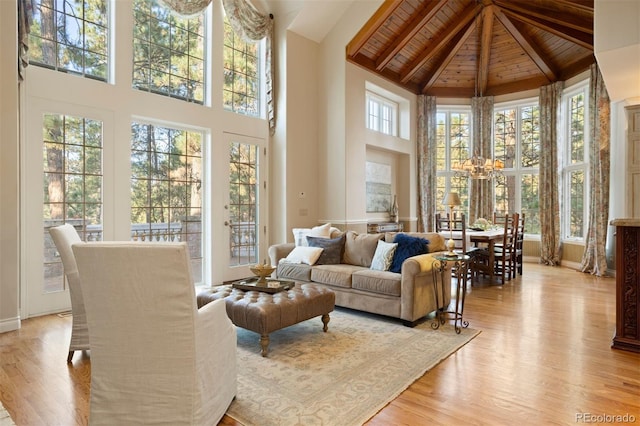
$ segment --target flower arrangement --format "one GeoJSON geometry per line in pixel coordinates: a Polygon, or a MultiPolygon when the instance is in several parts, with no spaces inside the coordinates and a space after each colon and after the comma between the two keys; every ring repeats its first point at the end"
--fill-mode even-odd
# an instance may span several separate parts
{"type": "Polygon", "coordinates": [[[492,225],[491,221],[488,220],[484,218],[478,218],[473,225],[473,229],[474,228],[485,230],[489,229],[492,225]]]}

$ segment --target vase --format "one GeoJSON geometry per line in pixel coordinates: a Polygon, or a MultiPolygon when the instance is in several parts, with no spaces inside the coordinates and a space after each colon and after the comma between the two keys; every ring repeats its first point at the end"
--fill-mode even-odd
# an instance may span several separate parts
{"type": "Polygon", "coordinates": [[[393,202],[390,208],[390,221],[394,222],[398,222],[398,208],[397,199],[396,195],[394,195],[393,200],[393,202]]]}

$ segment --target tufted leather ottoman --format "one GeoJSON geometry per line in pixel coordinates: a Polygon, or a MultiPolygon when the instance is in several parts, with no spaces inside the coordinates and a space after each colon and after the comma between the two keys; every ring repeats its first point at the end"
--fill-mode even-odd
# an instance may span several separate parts
{"type": "Polygon", "coordinates": [[[256,291],[246,291],[235,289],[230,285],[215,286],[202,291],[197,296],[198,308],[212,301],[223,298],[226,302],[226,308],[228,316],[235,325],[260,334],[261,355],[266,356],[268,352],[269,334],[274,331],[290,326],[317,316],[321,316],[324,332],[328,330],[329,313],[334,310],[335,298],[335,293],[324,287],[306,283],[302,284],[296,283],[292,289],[273,294],[256,291]]]}

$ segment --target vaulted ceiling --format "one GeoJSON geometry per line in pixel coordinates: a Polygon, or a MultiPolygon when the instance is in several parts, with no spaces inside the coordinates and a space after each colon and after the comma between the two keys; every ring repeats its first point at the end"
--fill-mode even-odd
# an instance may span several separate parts
{"type": "Polygon", "coordinates": [[[425,94],[443,97],[470,97],[484,95],[498,95],[538,88],[549,83],[570,78],[586,70],[595,60],[593,52],[593,30],[594,0],[386,0],[347,46],[347,59],[417,94],[425,94]]]}

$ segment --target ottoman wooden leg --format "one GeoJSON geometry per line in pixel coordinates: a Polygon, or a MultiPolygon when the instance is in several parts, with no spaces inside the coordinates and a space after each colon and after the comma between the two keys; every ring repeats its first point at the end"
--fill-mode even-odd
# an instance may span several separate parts
{"type": "Polygon", "coordinates": [[[329,314],[323,314],[321,318],[323,323],[323,331],[326,332],[327,332],[328,328],[328,324],[330,320],[330,318],[329,314]]]}
{"type": "Polygon", "coordinates": [[[269,343],[270,342],[268,333],[263,335],[262,334],[260,338],[261,354],[264,358],[265,357],[267,356],[269,343]]]}

